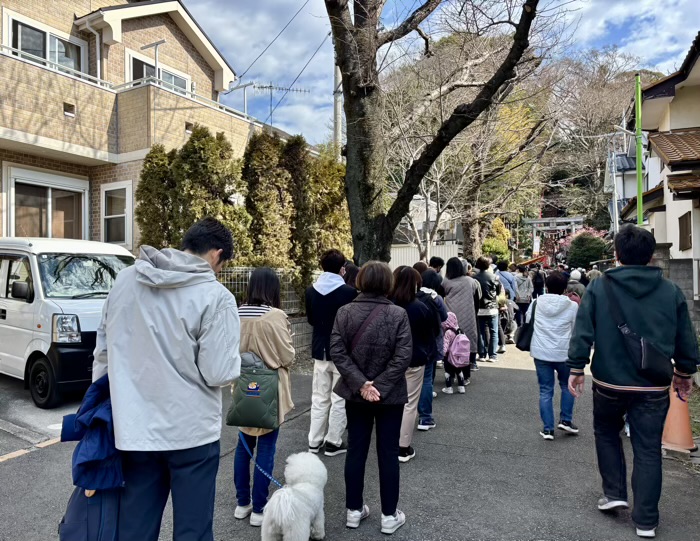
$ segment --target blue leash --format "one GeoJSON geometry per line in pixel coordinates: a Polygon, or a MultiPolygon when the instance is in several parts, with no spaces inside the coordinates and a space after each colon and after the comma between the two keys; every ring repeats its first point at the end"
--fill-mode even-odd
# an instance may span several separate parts
{"type": "Polygon", "coordinates": [[[267,478],[279,488],[283,488],[283,485],[277,480],[269,473],[264,470],[257,462],[250,449],[246,441],[245,436],[242,432],[239,432],[239,441],[240,441],[254,463],[256,468],[267,478]]]}

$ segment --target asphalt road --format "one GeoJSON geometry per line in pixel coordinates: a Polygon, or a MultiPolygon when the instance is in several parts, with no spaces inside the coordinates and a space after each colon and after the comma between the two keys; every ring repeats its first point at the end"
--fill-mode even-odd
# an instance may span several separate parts
{"type": "MultiPolygon", "coordinates": [[[[582,429],[580,437],[560,436],[552,443],[540,439],[536,377],[529,357],[512,349],[498,365],[486,365],[475,375],[466,395],[441,396],[435,401],[436,429],[426,433],[417,433],[414,439],[417,457],[401,467],[401,508],[408,516],[408,524],[392,537],[399,540],[424,541],[475,540],[620,541],[637,539],[627,511],[615,516],[603,516],[594,507],[600,492],[593,444],[590,391],[576,404],[576,421],[582,429]]],[[[0,428],[0,455],[13,448],[31,449],[29,453],[0,463],[0,541],[45,541],[57,538],[56,529],[71,490],[70,469],[71,444],[58,444],[40,448],[0,428]]],[[[700,477],[678,461],[666,460],[658,539],[672,541],[700,539],[700,477]]],[[[344,529],[343,457],[323,458],[329,470],[329,483],[326,490],[326,539],[359,541],[379,539],[379,500],[375,459],[370,453],[365,496],[373,515],[356,531],[344,529]]],[[[259,530],[233,518],[235,503],[232,475],[232,453],[235,443],[235,431],[225,426],[222,438],[222,460],[218,479],[215,536],[216,540],[259,540],[259,530]]],[[[0,376],[0,420],[50,438],[57,432],[50,428],[65,411],[75,410],[75,403],[61,411],[43,412],[35,409],[19,384],[0,376]]],[[[285,456],[306,449],[309,417],[310,376],[295,376],[293,380],[296,409],[291,420],[284,425],[279,438],[275,475],[281,478],[285,456]]],[[[171,539],[171,519],[166,513],[161,539],[171,539]]]]}

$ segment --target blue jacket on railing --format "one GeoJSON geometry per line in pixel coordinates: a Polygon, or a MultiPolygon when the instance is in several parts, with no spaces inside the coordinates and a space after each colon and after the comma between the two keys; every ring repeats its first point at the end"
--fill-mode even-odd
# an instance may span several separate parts
{"type": "Polygon", "coordinates": [[[108,376],[104,375],[89,387],[77,413],[64,416],[60,441],[80,441],[73,452],[72,473],[74,485],[83,489],[104,490],[122,487],[124,483],[120,451],[116,450],[108,376]]]}

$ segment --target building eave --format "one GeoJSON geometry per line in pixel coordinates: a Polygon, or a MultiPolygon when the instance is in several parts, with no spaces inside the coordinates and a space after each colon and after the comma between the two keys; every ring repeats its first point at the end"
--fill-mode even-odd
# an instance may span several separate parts
{"type": "Polygon", "coordinates": [[[109,45],[122,42],[122,24],[124,20],[166,14],[170,16],[215,72],[215,89],[220,92],[227,91],[236,78],[235,72],[211,40],[202,29],[184,5],[180,0],[153,0],[151,1],[103,8],[76,19],[74,23],[79,30],[86,30],[88,24],[94,28],[102,30],[104,43],[109,45]]]}

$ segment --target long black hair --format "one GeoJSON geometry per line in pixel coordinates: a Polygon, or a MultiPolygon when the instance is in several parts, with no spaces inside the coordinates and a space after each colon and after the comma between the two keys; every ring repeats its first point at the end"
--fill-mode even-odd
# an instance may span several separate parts
{"type": "Polygon", "coordinates": [[[281,307],[280,291],[281,289],[279,277],[275,271],[268,267],[261,267],[255,269],[251,274],[249,281],[246,298],[246,304],[253,305],[265,305],[277,308],[281,307]]]}
{"type": "Polygon", "coordinates": [[[446,270],[446,277],[449,279],[454,279],[465,275],[465,269],[460,259],[456,257],[452,257],[447,261],[446,270]]]}

